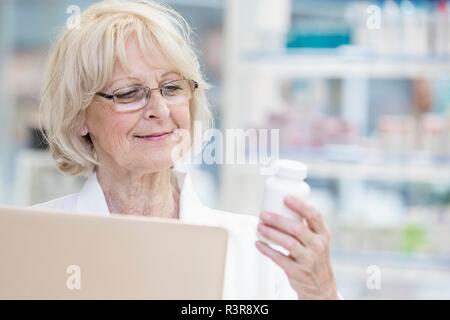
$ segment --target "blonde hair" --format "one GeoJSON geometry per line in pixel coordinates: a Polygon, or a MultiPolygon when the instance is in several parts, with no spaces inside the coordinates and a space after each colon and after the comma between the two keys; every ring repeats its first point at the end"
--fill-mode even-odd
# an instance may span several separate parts
{"type": "Polygon", "coordinates": [[[54,44],[48,60],[40,107],[41,119],[41,128],[45,130],[45,136],[49,144],[51,152],[59,170],[72,176],[90,171],[98,164],[94,147],[89,137],[80,135],[80,130],[84,120],[85,110],[91,102],[96,92],[102,90],[111,79],[115,63],[119,63],[127,72],[129,68],[125,52],[126,41],[131,35],[135,35],[143,52],[149,52],[156,46],[180,74],[199,83],[199,87],[195,92],[190,104],[191,124],[195,121],[202,121],[203,127],[210,128],[212,124],[211,112],[204,91],[208,86],[202,76],[199,63],[190,38],[191,30],[185,20],[173,9],[150,0],[106,0],[90,6],[82,13],[79,28],[65,29],[54,44]]]}

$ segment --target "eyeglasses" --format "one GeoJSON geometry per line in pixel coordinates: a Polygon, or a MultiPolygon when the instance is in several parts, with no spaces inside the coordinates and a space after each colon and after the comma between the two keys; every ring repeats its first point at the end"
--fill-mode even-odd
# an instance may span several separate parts
{"type": "Polygon", "coordinates": [[[119,112],[129,112],[138,110],[144,108],[147,104],[150,98],[152,91],[157,90],[159,91],[164,101],[169,105],[179,105],[188,102],[192,97],[194,91],[198,88],[198,84],[196,81],[187,79],[179,79],[181,80],[176,80],[165,83],[157,88],[150,88],[146,86],[133,86],[115,90],[111,95],[102,92],[98,92],[95,94],[114,102],[115,110],[119,112]]]}

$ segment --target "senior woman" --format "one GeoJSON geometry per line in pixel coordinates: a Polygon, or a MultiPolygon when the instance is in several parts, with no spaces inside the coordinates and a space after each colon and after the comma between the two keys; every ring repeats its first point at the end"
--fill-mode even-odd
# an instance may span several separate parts
{"type": "MultiPolygon", "coordinates": [[[[211,122],[205,93],[207,85],[202,77],[198,61],[189,38],[190,29],[181,16],[169,8],[150,0],[144,1],[109,0],[93,4],[82,13],[79,27],[65,30],[55,43],[48,61],[41,104],[43,123],[52,154],[60,170],[68,175],[88,174],[89,178],[81,192],[36,205],[36,207],[81,213],[137,215],[178,219],[185,222],[212,224],[223,226],[228,230],[229,238],[224,284],[224,299],[336,299],[337,294],[330,256],[330,234],[317,210],[294,198],[287,197],[284,203],[308,223],[294,222],[274,213],[263,213],[261,222],[255,217],[210,209],[202,205],[197,199],[188,175],[174,169],[177,159],[173,149],[193,142],[180,132],[190,132],[195,121],[211,122]],[[285,254],[256,240],[257,227],[261,234],[282,246],[290,254],[285,254]]],[[[188,148],[181,148],[181,159],[188,148]]]]}

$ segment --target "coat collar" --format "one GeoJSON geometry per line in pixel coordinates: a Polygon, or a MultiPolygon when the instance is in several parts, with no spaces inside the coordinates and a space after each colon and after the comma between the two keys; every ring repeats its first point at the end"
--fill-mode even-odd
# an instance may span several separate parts
{"type": "MultiPolygon", "coordinates": [[[[187,173],[180,170],[175,169],[172,171],[175,176],[180,190],[179,209],[180,207],[180,220],[187,222],[194,222],[200,219],[203,219],[207,208],[201,203],[196,194],[190,177],[187,173]]],[[[98,215],[106,216],[111,215],[102,189],[98,181],[96,172],[92,172],[88,178],[79,194],[77,201],[77,212],[87,212],[94,213],[98,215]]]]}

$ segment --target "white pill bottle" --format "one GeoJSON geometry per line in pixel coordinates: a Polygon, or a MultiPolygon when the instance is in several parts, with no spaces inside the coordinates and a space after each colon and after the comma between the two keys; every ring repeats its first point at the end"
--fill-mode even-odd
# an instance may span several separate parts
{"type": "MultiPolygon", "coordinates": [[[[307,176],[307,167],[304,163],[292,160],[284,159],[278,159],[272,165],[273,173],[267,178],[265,182],[262,203],[261,212],[266,211],[272,212],[294,220],[300,220],[299,216],[287,207],[284,203],[284,198],[287,196],[294,196],[300,199],[305,200],[308,196],[311,190],[308,184],[304,181],[307,176]]],[[[266,239],[257,233],[259,239],[269,244],[275,244],[266,239]]]]}

